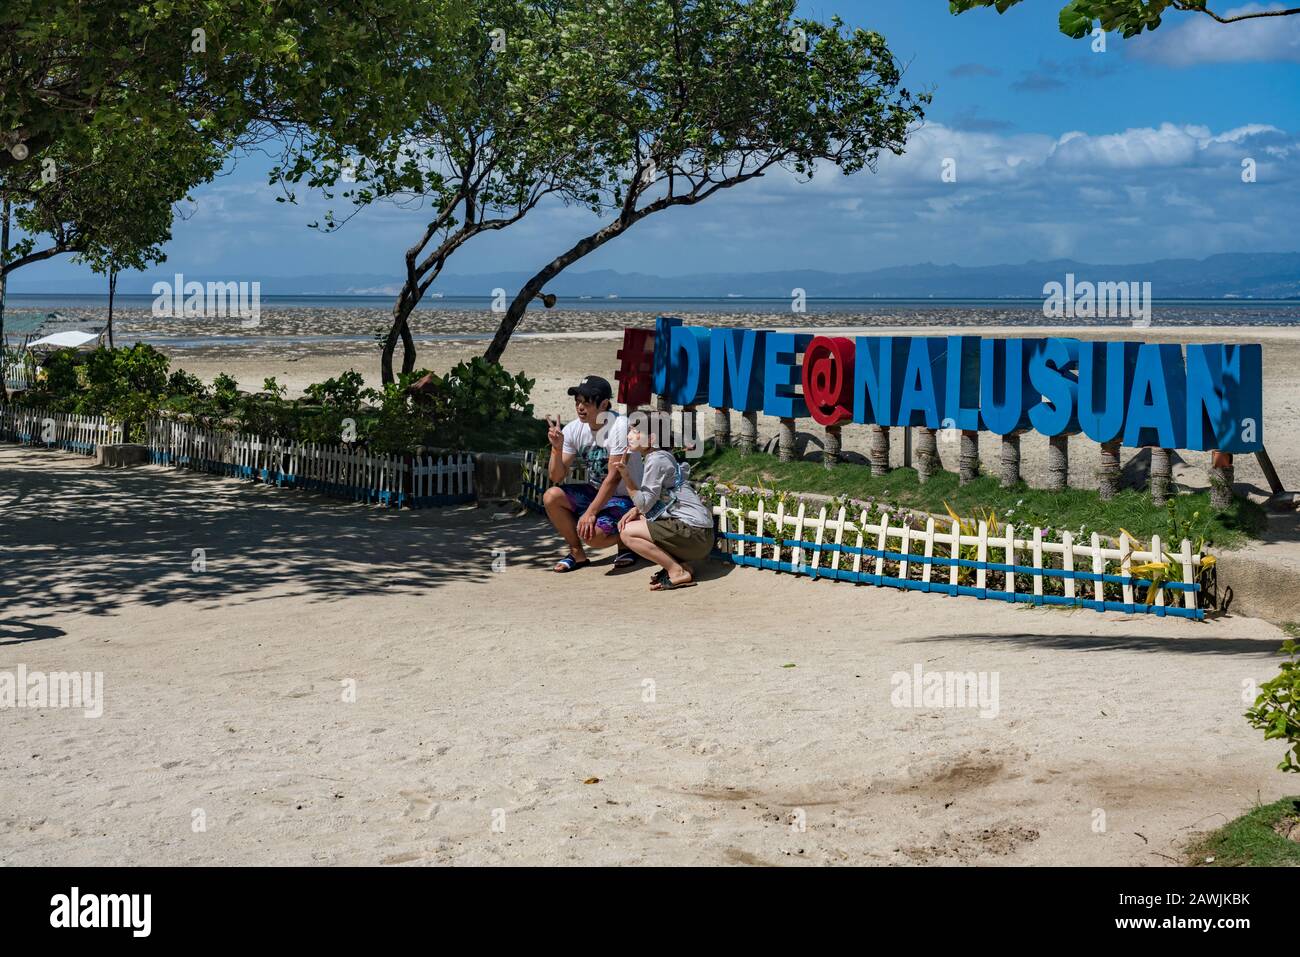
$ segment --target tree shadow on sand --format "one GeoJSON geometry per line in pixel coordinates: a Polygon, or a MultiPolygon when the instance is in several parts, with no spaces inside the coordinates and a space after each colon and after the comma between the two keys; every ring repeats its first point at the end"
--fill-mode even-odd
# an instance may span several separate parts
{"type": "Polygon", "coordinates": [[[494,522],[491,510],[466,506],[426,510],[392,509],[337,501],[311,494],[218,477],[151,467],[113,471],[90,468],[89,460],[33,461],[21,456],[17,468],[4,468],[5,501],[0,515],[0,606],[44,612],[110,614],[129,604],[162,606],[178,602],[198,602],[213,606],[297,594],[323,603],[365,594],[398,592],[425,593],[452,579],[486,580],[498,555],[512,562],[548,559],[556,548],[548,526],[530,517],[494,522]],[[200,548],[206,570],[195,570],[200,548]]]}
{"type": "Polygon", "coordinates": [[[1037,647],[1083,652],[1098,651],[1128,651],[1270,658],[1275,657],[1282,644],[1282,638],[1261,639],[1196,637],[1168,637],[1145,635],[1041,634],[1024,633],[1006,634],[972,634],[936,635],[914,640],[918,643],[957,642],[992,644],[1012,643],[1037,647]]]}
{"type": "Polygon", "coordinates": [[[66,636],[66,631],[56,627],[12,619],[0,619],[0,646],[16,645],[34,641],[39,641],[66,636]]]}

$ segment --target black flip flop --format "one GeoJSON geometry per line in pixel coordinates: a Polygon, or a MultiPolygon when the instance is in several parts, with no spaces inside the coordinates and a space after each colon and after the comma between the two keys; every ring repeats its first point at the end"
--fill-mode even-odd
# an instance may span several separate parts
{"type": "Polygon", "coordinates": [[[619,569],[628,568],[633,566],[640,560],[640,556],[630,550],[619,552],[613,563],[613,567],[619,569]]]}
{"type": "Polygon", "coordinates": [[[557,567],[552,569],[557,573],[567,573],[591,564],[591,559],[586,559],[580,562],[570,554],[562,559],[556,564],[566,566],[562,569],[557,567]]]}

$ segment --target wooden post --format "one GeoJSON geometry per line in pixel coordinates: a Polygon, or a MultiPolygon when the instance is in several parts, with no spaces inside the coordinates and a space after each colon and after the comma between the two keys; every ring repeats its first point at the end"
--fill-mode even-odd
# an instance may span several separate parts
{"type": "Polygon", "coordinates": [[[779,460],[783,462],[790,462],[795,460],[795,420],[791,418],[780,418],[779,444],[779,460]]]}
{"type": "Polygon", "coordinates": [[[964,485],[976,479],[979,473],[979,457],[978,432],[973,430],[962,430],[960,442],[959,475],[960,484],[964,485]]]}
{"type": "Polygon", "coordinates": [[[1152,447],[1151,452],[1150,477],[1150,488],[1153,504],[1160,506],[1164,505],[1167,499],[1171,477],[1171,454],[1169,449],[1156,447],[1152,447]]]}
{"type": "Polygon", "coordinates": [[[1235,472],[1232,453],[1212,451],[1208,475],[1210,487],[1210,504],[1215,511],[1223,511],[1229,509],[1234,501],[1232,487],[1235,472]]]}
{"type": "Polygon", "coordinates": [[[1101,499],[1108,500],[1117,495],[1120,470],[1119,460],[1121,441],[1116,439],[1101,444],[1100,451],[1100,464],[1098,470],[1098,488],[1101,499]]]}
{"type": "Polygon", "coordinates": [[[888,427],[877,425],[871,425],[869,453],[872,476],[883,476],[889,471],[890,435],[888,427]]]}
{"type": "Polygon", "coordinates": [[[731,447],[731,433],[730,410],[726,408],[717,408],[714,415],[714,442],[716,447],[720,449],[731,447]]]}
{"type": "Polygon", "coordinates": [[[738,441],[738,449],[742,455],[747,455],[755,452],[757,445],[757,411],[748,411],[741,414],[738,441]]]}
{"type": "Polygon", "coordinates": [[[826,468],[832,468],[839,463],[842,446],[841,425],[829,425],[825,427],[826,436],[823,463],[826,468]]]}
{"type": "Polygon", "coordinates": [[[687,405],[682,407],[681,418],[680,444],[675,442],[673,446],[684,448],[688,454],[695,449],[700,441],[697,424],[697,414],[695,405],[687,405]]]}
{"type": "Polygon", "coordinates": [[[1054,491],[1062,491],[1068,487],[1069,464],[1069,456],[1068,435],[1062,434],[1049,437],[1049,447],[1047,453],[1047,489],[1054,491]]]}
{"type": "Polygon", "coordinates": [[[939,471],[941,467],[937,445],[937,430],[923,427],[918,428],[916,454],[917,470],[919,481],[923,483],[939,471]]]}
{"type": "Polygon", "coordinates": [[[1020,434],[1012,432],[1003,436],[1001,446],[1001,462],[1000,485],[1004,488],[1012,487],[1020,482],[1020,463],[1021,459],[1020,434]]]}

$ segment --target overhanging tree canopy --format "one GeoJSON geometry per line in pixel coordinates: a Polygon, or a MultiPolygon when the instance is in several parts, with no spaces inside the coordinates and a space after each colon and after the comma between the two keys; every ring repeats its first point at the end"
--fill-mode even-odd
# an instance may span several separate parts
{"type": "MultiPolygon", "coordinates": [[[[1300,7],[1251,10],[1236,7],[1222,14],[1209,9],[1207,0],[1072,0],[1060,9],[1059,21],[1061,32],[1076,39],[1087,37],[1098,23],[1103,30],[1121,32],[1126,39],[1135,36],[1146,30],[1154,30],[1161,25],[1163,15],[1168,10],[1202,14],[1220,23],[1227,24],[1263,18],[1300,14],[1300,7]]],[[[1023,0],[950,0],[950,11],[956,15],[980,7],[994,7],[1000,14],[1023,0]]]]}
{"type": "Polygon", "coordinates": [[[574,111],[568,122],[590,140],[592,161],[601,174],[601,207],[613,216],[548,263],[524,285],[509,306],[484,357],[497,363],[532,300],[558,273],[651,215],[674,207],[691,205],[780,168],[807,179],[825,165],[847,174],[873,168],[881,149],[901,154],[909,134],[921,120],[929,94],[913,94],[902,86],[902,71],[880,33],[847,29],[838,18],[826,23],[793,17],[794,0],[609,0],[601,5],[578,5],[561,19],[561,36],[567,54],[551,64],[551,81],[574,111]]]}

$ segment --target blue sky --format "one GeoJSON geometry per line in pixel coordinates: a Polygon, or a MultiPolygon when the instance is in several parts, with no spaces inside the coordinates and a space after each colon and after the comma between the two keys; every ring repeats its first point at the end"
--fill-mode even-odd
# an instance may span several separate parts
{"type": "MultiPolygon", "coordinates": [[[[736,188],[695,207],[658,213],[574,267],[673,274],[811,267],[844,272],[921,262],[979,265],[1060,257],[1107,263],[1300,248],[1295,225],[1300,215],[1300,16],[1225,26],[1190,14],[1169,13],[1159,31],[1130,42],[1108,35],[1104,54],[1058,33],[1055,20],[1062,0],[1029,0],[1001,16],[988,9],[951,17],[946,0],[829,0],[801,5],[803,14],[876,29],[907,66],[908,88],[933,90],[934,103],[904,158],[883,157],[878,173],[845,177],[830,171],[802,184],[780,174],[736,188]],[[1242,161],[1255,162],[1256,182],[1242,182],[1242,161]],[[942,182],[944,160],[953,160],[957,182],[942,182]]],[[[262,162],[248,159],[196,193],[194,208],[176,226],[160,276],[180,271],[195,278],[296,276],[345,272],[400,277],[403,250],[421,231],[420,213],[381,205],[363,212],[334,236],[306,228],[323,206],[312,197],[296,207],[276,203],[262,162]]],[[[460,275],[536,268],[596,225],[589,213],[552,206],[539,209],[511,229],[472,241],[447,268],[460,275]]],[[[65,258],[15,274],[14,291],[40,291],[43,282],[89,275],[65,258]]]]}

